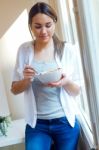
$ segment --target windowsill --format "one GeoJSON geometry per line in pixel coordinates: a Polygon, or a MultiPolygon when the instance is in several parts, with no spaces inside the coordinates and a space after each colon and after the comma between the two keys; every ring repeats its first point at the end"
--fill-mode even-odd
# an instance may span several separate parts
{"type": "Polygon", "coordinates": [[[11,124],[8,129],[7,136],[0,136],[0,147],[3,147],[12,145],[22,143],[24,142],[25,132],[25,123],[24,119],[18,119],[20,120],[15,120],[11,122],[11,124]]]}

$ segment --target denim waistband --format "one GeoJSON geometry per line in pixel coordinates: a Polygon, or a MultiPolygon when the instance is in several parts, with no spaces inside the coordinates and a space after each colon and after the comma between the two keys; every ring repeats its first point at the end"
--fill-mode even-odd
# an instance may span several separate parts
{"type": "Polygon", "coordinates": [[[66,116],[63,116],[63,117],[51,119],[37,119],[37,122],[40,123],[47,123],[56,122],[63,119],[66,119],[66,116]]]}

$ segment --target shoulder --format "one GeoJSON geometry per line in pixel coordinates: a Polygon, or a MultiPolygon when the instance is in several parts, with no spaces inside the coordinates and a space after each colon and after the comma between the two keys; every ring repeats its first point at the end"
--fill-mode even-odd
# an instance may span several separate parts
{"type": "Polygon", "coordinates": [[[63,58],[64,57],[70,57],[70,59],[74,57],[75,57],[77,47],[75,47],[77,46],[70,43],[65,43],[64,48],[63,58]]]}
{"type": "Polygon", "coordinates": [[[75,50],[76,46],[76,45],[69,43],[65,43],[64,50],[65,52],[70,53],[71,53],[75,50]]]}
{"type": "Polygon", "coordinates": [[[28,49],[32,46],[32,41],[30,41],[22,43],[19,47],[19,51],[24,51],[28,49]]]}
{"type": "Polygon", "coordinates": [[[33,48],[32,45],[32,41],[27,42],[23,43],[19,46],[17,54],[17,59],[21,60],[19,61],[24,61],[25,58],[30,55],[30,54],[33,49],[31,48],[33,48]]]}

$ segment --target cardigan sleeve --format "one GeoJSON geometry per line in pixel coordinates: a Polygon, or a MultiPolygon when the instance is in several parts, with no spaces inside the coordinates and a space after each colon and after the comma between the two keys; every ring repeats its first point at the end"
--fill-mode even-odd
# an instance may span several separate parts
{"type": "Polygon", "coordinates": [[[33,48],[32,45],[32,41],[30,41],[23,43],[19,48],[17,54],[16,62],[15,65],[13,75],[13,81],[18,81],[23,79],[23,71],[26,64],[31,65],[34,54],[33,48]]]}
{"type": "Polygon", "coordinates": [[[81,82],[82,78],[81,80],[82,77],[81,76],[79,65],[79,60],[78,56],[79,58],[77,51],[77,47],[74,45],[67,43],[66,44],[64,50],[62,61],[62,63],[63,69],[69,79],[79,84],[80,86],[81,82]]]}
{"type": "Polygon", "coordinates": [[[22,79],[23,77],[24,61],[24,55],[23,51],[24,47],[22,46],[20,46],[17,53],[16,61],[13,73],[13,81],[18,81],[22,79]]]}

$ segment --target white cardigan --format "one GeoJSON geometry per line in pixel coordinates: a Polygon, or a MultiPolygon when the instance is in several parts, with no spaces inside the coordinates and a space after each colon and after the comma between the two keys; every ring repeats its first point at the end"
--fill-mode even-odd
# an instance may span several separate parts
{"type": "MultiPolygon", "coordinates": [[[[76,65],[77,67],[75,51],[72,45],[67,43],[66,42],[63,56],[61,62],[59,58],[56,54],[55,58],[57,63],[59,67],[62,67],[64,72],[69,78],[75,82],[78,80],[78,76],[76,72],[76,65]]],[[[17,56],[17,59],[14,71],[13,80],[14,81],[18,81],[22,79],[23,77],[23,71],[25,64],[31,65],[32,63],[33,58],[34,54],[33,51],[33,47],[32,42],[29,42],[22,44],[19,48],[17,56]]],[[[26,123],[27,123],[32,127],[34,128],[36,124],[37,116],[36,103],[32,87],[32,85],[30,85],[24,92],[25,109],[26,123]]],[[[61,87],[60,97],[61,103],[68,121],[73,128],[75,124],[75,115],[76,113],[75,106],[76,108],[75,103],[74,97],[70,96],[64,89],[65,88],[61,87]]]]}

